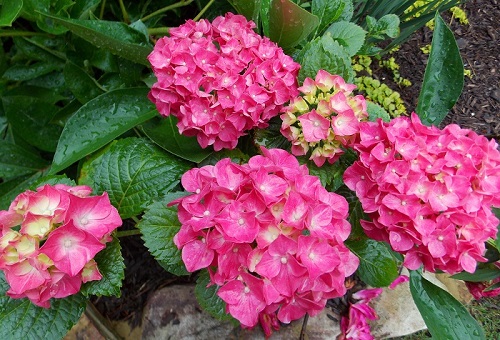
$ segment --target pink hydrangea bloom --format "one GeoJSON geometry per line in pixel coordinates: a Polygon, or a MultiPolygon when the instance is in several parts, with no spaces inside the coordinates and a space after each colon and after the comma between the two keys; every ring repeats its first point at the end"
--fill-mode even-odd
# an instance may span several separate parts
{"type": "Polygon", "coordinates": [[[347,84],[342,77],[330,74],[323,70],[319,70],[314,80],[307,77],[299,89],[303,96],[295,97],[286,108],[281,116],[282,122],[281,132],[292,144],[292,154],[299,156],[308,154],[317,166],[322,166],[326,160],[331,163],[337,160],[343,152],[343,147],[350,146],[358,139],[360,122],[366,120],[368,116],[365,99],[360,95],[354,96],[352,92],[356,86],[351,84],[347,84]]]}
{"type": "Polygon", "coordinates": [[[379,296],[382,292],[382,288],[373,288],[371,289],[364,289],[357,292],[352,295],[352,299],[358,300],[349,306],[349,313],[348,317],[343,317],[341,320],[341,330],[342,334],[337,338],[340,340],[371,340],[375,339],[371,333],[369,322],[378,318],[378,317],[375,311],[369,304],[370,301],[379,296]]]}
{"type": "Polygon", "coordinates": [[[27,298],[40,307],[49,308],[51,298],[61,298],[78,293],[82,283],[101,279],[102,277],[93,258],[111,238],[110,235],[122,222],[117,210],[112,206],[106,193],[100,196],[90,196],[92,189],[86,186],[70,186],[58,184],[54,186],[44,185],[34,192],[29,190],[17,196],[8,209],[0,212],[0,269],[4,271],[6,279],[10,286],[7,294],[13,298],[27,298]]]}
{"type": "Polygon", "coordinates": [[[360,140],[354,147],[360,158],[344,172],[345,185],[354,190],[372,221],[361,221],[362,225],[368,237],[390,243],[393,249],[405,255],[404,265],[410,269],[416,269],[423,265],[426,270],[433,272],[438,269],[452,274],[463,271],[474,272],[477,262],[484,262],[485,240],[496,237],[498,220],[491,211],[491,207],[500,207],[500,153],[496,142],[467,129],[462,129],[456,125],[449,125],[442,130],[422,125],[417,115],[412,113],[411,118],[399,117],[386,124],[382,121],[361,123],[360,140]]]}
{"type": "Polygon", "coordinates": [[[262,37],[254,32],[255,24],[242,16],[227,13],[224,17],[220,16],[214,19],[212,23],[204,19],[197,21],[190,20],[178,27],[169,29],[170,36],[159,39],[148,58],[158,81],[153,85],[149,97],[155,104],[161,115],[166,116],[173,115],[178,119],[177,125],[181,133],[188,136],[196,136],[199,143],[204,149],[211,144],[216,151],[226,148],[231,149],[236,147],[238,138],[254,127],[262,128],[267,127],[269,119],[279,114],[284,104],[298,94],[296,79],[300,65],[283,53],[282,49],[266,37],[262,37]]]}
{"type": "Polygon", "coordinates": [[[182,252],[182,258],[189,271],[207,268],[211,276],[211,283],[220,286],[218,294],[226,303],[228,312],[246,327],[253,327],[260,321],[267,335],[277,328],[278,320],[285,323],[301,318],[307,313],[313,316],[319,313],[325,306],[327,299],[344,295],[346,291],[344,283],[346,277],[354,273],[360,260],[343,244],[351,229],[346,219],[348,212],[348,204],[344,198],[323,188],[318,178],[308,174],[308,168],[300,165],[295,157],[282,149],[262,149],[262,155],[253,156],[247,164],[240,165],[224,159],[215,164],[189,170],[182,178],[182,185],[193,194],[171,202],[178,205],[178,215],[182,226],[173,241],[182,252]]]}

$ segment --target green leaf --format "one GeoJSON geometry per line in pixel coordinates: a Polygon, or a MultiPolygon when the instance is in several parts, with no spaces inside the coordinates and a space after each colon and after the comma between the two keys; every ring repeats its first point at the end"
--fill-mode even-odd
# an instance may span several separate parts
{"type": "Polygon", "coordinates": [[[366,16],[367,27],[369,36],[378,39],[384,39],[384,34],[392,38],[396,38],[399,34],[399,25],[400,21],[398,16],[394,14],[387,14],[378,20],[370,16],[366,16]]]}
{"type": "Polygon", "coordinates": [[[86,103],[72,116],[68,120],[63,130],[54,156],[53,163],[50,173],[54,174],[62,170],[91,153],[99,149],[125,132],[137,125],[157,115],[154,105],[147,98],[148,88],[128,88],[108,92],[86,103]]]}
{"type": "MultiPolygon", "coordinates": [[[[497,232],[495,244],[496,245],[496,249],[500,252],[500,222],[497,227],[497,232]]],[[[500,218],[500,208],[496,208],[494,207],[493,206],[492,211],[499,220],[500,218]]]]}
{"type": "Polygon", "coordinates": [[[311,6],[311,12],[319,18],[319,24],[317,28],[317,33],[321,34],[325,28],[329,26],[332,23],[338,20],[341,15],[346,7],[346,3],[350,1],[342,0],[313,0],[311,6]]]}
{"type": "Polygon", "coordinates": [[[340,162],[335,162],[331,164],[327,162],[320,167],[316,166],[313,161],[307,160],[306,163],[309,170],[310,175],[316,176],[320,179],[322,186],[326,187],[330,191],[334,191],[340,187],[343,183],[343,174],[345,170],[344,165],[340,162]]]}
{"type": "Polygon", "coordinates": [[[83,19],[87,19],[89,18],[91,13],[96,9],[101,2],[103,0],[76,0],[74,6],[71,7],[70,13],[72,18],[83,19]]]}
{"type": "Polygon", "coordinates": [[[439,13],[436,13],[435,19],[435,25],[429,58],[425,71],[424,78],[416,110],[421,119],[423,124],[430,125],[438,125],[444,118],[453,106],[460,95],[464,82],[463,64],[458,47],[452,32],[446,25],[439,13]]]}
{"type": "Polygon", "coordinates": [[[139,64],[149,65],[147,57],[152,50],[152,48],[142,33],[121,22],[117,22],[100,20],[89,20],[67,19],[46,15],[48,17],[66,27],[78,36],[88,41],[97,47],[109,50],[112,53],[139,64]]]}
{"type": "Polygon", "coordinates": [[[417,271],[410,271],[410,290],[415,303],[434,339],[454,339],[458,340],[477,339],[485,339],[484,332],[478,323],[469,313],[466,308],[451,295],[447,292],[436,286],[422,277],[417,271]]]}
{"type": "Polygon", "coordinates": [[[383,121],[388,122],[390,121],[390,116],[389,114],[384,108],[377,104],[371,101],[366,100],[367,107],[367,111],[369,115],[368,117],[369,121],[376,121],[380,117],[383,121]]]}
{"type": "Polygon", "coordinates": [[[318,71],[321,69],[325,70],[332,74],[336,74],[341,76],[348,82],[352,82],[354,75],[351,64],[351,60],[346,49],[342,46],[329,35],[324,35],[321,37],[309,42],[299,53],[296,60],[302,65],[298,77],[300,82],[303,82],[306,77],[314,79],[318,71]]]}
{"type": "Polygon", "coordinates": [[[64,75],[65,83],[77,99],[83,104],[102,94],[104,92],[95,79],[93,78],[86,72],[83,69],[71,62],[67,62],[64,68],[64,75]]]}
{"type": "Polygon", "coordinates": [[[21,176],[35,172],[49,165],[48,162],[40,157],[40,156],[29,151],[19,146],[4,141],[0,141],[0,178],[9,178],[21,176]]]}
{"type": "Polygon", "coordinates": [[[21,65],[17,64],[7,69],[3,75],[4,78],[9,80],[16,81],[25,81],[33,79],[49,73],[59,68],[58,64],[48,62],[44,62],[40,61],[30,65],[21,65]]]}
{"type": "Polygon", "coordinates": [[[210,155],[214,151],[210,148],[204,149],[200,147],[195,137],[187,137],[180,134],[176,125],[177,121],[175,117],[170,116],[165,118],[161,117],[156,117],[148,121],[141,125],[142,130],[154,143],[171,153],[179,157],[193,162],[198,163],[210,155]]]}
{"type": "Polygon", "coordinates": [[[33,191],[35,191],[37,188],[42,186],[46,184],[53,185],[59,184],[63,184],[71,186],[76,186],[76,184],[74,180],[69,178],[64,175],[50,175],[48,176],[44,176],[40,178],[39,178],[32,183],[30,184],[29,189],[33,191]]]}
{"type": "Polygon", "coordinates": [[[247,18],[247,20],[251,20],[255,22],[258,27],[261,7],[261,0],[228,0],[229,3],[236,9],[239,14],[241,14],[247,18]]]}
{"type": "Polygon", "coordinates": [[[354,56],[359,50],[363,44],[365,39],[366,32],[359,26],[353,23],[345,21],[340,21],[332,24],[325,32],[325,34],[330,34],[332,38],[345,48],[347,51],[349,56],[354,56]]]}
{"type": "Polygon", "coordinates": [[[90,295],[103,296],[113,296],[120,297],[121,293],[122,282],[125,276],[124,270],[125,268],[124,260],[121,253],[121,246],[119,241],[117,238],[113,238],[112,242],[106,244],[106,248],[99,252],[95,257],[99,271],[102,276],[102,280],[87,282],[82,288],[81,292],[86,296],[90,295]]]}
{"type": "Polygon", "coordinates": [[[360,264],[357,273],[362,281],[373,287],[384,287],[390,285],[398,276],[398,267],[392,252],[381,242],[370,239],[361,239],[357,240],[350,240],[346,241],[346,244],[352,252],[356,254],[360,260],[360,264]]]}
{"type": "Polygon", "coordinates": [[[13,1],[4,0],[1,6],[0,11],[0,27],[5,26],[12,26],[13,21],[18,17],[22,9],[23,5],[23,0],[19,0],[13,1]]]}
{"type": "Polygon", "coordinates": [[[14,131],[28,143],[42,150],[51,152],[55,151],[58,140],[62,130],[61,126],[49,123],[52,117],[56,111],[56,107],[50,103],[36,97],[20,96],[3,96],[2,101],[5,111],[6,116],[14,131]]]}
{"type": "Polygon", "coordinates": [[[143,216],[138,226],[142,234],[142,239],[144,240],[144,244],[148,249],[151,254],[165,270],[175,275],[188,275],[189,273],[186,269],[181,257],[181,252],[173,242],[173,237],[177,234],[180,229],[181,224],[178,220],[176,207],[167,207],[167,203],[171,201],[170,195],[168,199],[163,199],[150,205],[143,216]]]}
{"type": "Polygon", "coordinates": [[[309,34],[313,32],[319,23],[318,17],[305,10],[291,1],[292,0],[272,0],[269,15],[270,20],[269,23],[269,38],[285,50],[289,49],[297,45],[308,37],[309,34]]]}
{"type": "Polygon", "coordinates": [[[207,312],[212,316],[217,319],[223,321],[234,321],[234,318],[230,314],[226,314],[226,303],[216,294],[220,286],[214,285],[214,284],[208,287],[207,286],[210,282],[210,278],[208,272],[204,270],[200,272],[197,280],[195,288],[195,294],[198,301],[203,310],[207,312]]]}
{"type": "Polygon", "coordinates": [[[484,282],[492,280],[500,276],[500,269],[496,268],[495,269],[491,268],[477,268],[474,273],[470,273],[466,272],[459,273],[452,276],[451,277],[455,279],[460,280],[472,282],[484,282]]]}
{"type": "Polygon", "coordinates": [[[290,143],[283,135],[280,130],[282,124],[282,120],[278,117],[273,117],[269,122],[269,126],[264,129],[256,129],[254,135],[255,144],[263,146],[269,149],[273,148],[290,149],[290,143]]]}
{"type": "Polygon", "coordinates": [[[27,189],[30,185],[32,183],[42,176],[42,172],[36,172],[36,174],[17,177],[7,181],[0,183],[0,210],[7,210],[12,201],[16,198],[15,197],[27,189]]]}
{"type": "Polygon", "coordinates": [[[265,36],[269,37],[269,27],[270,19],[269,14],[272,0],[261,0],[261,7],[260,14],[262,29],[262,34],[265,36]]]}
{"type": "Polygon", "coordinates": [[[178,184],[183,173],[190,168],[191,164],[166,153],[154,144],[144,139],[136,138],[128,138],[114,141],[99,157],[92,159],[87,167],[87,183],[98,193],[107,192],[111,202],[118,210],[123,220],[141,213],[147,205],[168,192],[178,184]]]}
{"type": "Polygon", "coordinates": [[[86,301],[82,294],[73,295],[66,298],[51,300],[51,307],[47,309],[36,306],[27,299],[12,299],[5,294],[9,287],[5,279],[3,272],[0,272],[0,326],[0,338],[5,339],[62,339],[66,334],[78,321],[85,309],[86,301]]]}

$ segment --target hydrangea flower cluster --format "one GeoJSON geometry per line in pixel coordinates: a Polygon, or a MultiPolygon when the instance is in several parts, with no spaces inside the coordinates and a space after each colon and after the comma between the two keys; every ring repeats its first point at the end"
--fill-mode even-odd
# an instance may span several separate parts
{"type": "Polygon", "coordinates": [[[61,184],[47,185],[38,188],[36,192],[29,190],[17,196],[8,209],[0,212],[0,269],[4,271],[6,279],[10,286],[7,294],[12,298],[21,298],[26,297],[39,307],[50,308],[50,298],[62,298],[78,293],[82,283],[101,279],[102,277],[93,258],[100,251],[105,248],[105,243],[111,240],[111,232],[121,225],[122,221],[116,209],[112,206],[106,193],[100,196],[90,196],[92,189],[86,186],[77,186],[73,187],[61,184]]]}
{"type": "Polygon", "coordinates": [[[348,317],[342,317],[340,326],[342,334],[338,338],[338,340],[371,340],[375,339],[372,334],[369,321],[377,320],[378,316],[373,308],[369,304],[369,302],[379,296],[383,290],[382,288],[374,288],[370,289],[364,289],[357,292],[352,295],[352,299],[358,300],[349,306],[349,313],[348,317]]]}
{"type": "Polygon", "coordinates": [[[183,175],[182,184],[186,190],[194,193],[170,203],[178,205],[178,215],[182,226],[173,241],[182,252],[182,258],[187,270],[191,272],[204,268],[208,269],[212,283],[221,286],[217,294],[227,304],[227,311],[245,327],[254,327],[260,320],[264,330],[268,334],[279,325],[278,320],[285,323],[298,319],[307,314],[316,315],[324,308],[327,299],[344,295],[346,291],[344,283],[346,277],[354,273],[360,261],[343,243],[350,233],[350,224],[346,219],[348,212],[348,203],[342,196],[326,191],[317,177],[309,175],[307,167],[300,166],[296,158],[282,149],[262,149],[263,154],[252,157],[247,164],[239,165],[226,158],[216,164],[192,169],[183,175]]]}
{"type": "Polygon", "coordinates": [[[318,166],[322,166],[326,160],[331,163],[335,162],[343,152],[342,146],[351,146],[358,138],[360,121],[366,120],[368,116],[365,98],[360,95],[353,96],[352,91],[357,87],[352,84],[347,84],[342,77],[330,74],[323,70],[319,70],[314,80],[307,77],[299,89],[303,95],[294,98],[281,116],[282,122],[281,132],[292,144],[292,153],[297,156],[305,155],[310,152],[310,158],[318,166]]]}
{"type": "Polygon", "coordinates": [[[153,86],[148,96],[154,103],[162,116],[174,115],[178,120],[177,126],[182,134],[196,137],[203,149],[212,144],[216,151],[235,148],[239,137],[254,127],[262,128],[267,127],[269,119],[279,114],[284,104],[298,94],[296,79],[300,65],[284,53],[276,44],[254,32],[255,24],[242,16],[227,13],[224,17],[220,16],[214,19],[212,23],[204,19],[197,21],[190,20],[178,27],[169,29],[170,36],[159,39],[148,58],[158,80],[153,86]]]}
{"type": "Polygon", "coordinates": [[[500,153],[494,140],[490,141],[468,129],[463,129],[453,123],[442,130],[422,125],[417,115],[413,113],[411,117],[399,117],[386,124],[382,121],[363,123],[360,132],[360,141],[355,147],[359,154],[359,159],[343,173],[345,184],[356,193],[362,204],[363,210],[372,218],[372,222],[362,221],[362,225],[369,238],[389,242],[394,250],[406,255],[404,265],[410,269],[416,269],[423,265],[426,270],[433,272],[437,269],[453,274],[461,271],[474,272],[477,262],[484,262],[485,241],[496,236],[498,220],[491,211],[491,206],[500,207],[500,153]]]}

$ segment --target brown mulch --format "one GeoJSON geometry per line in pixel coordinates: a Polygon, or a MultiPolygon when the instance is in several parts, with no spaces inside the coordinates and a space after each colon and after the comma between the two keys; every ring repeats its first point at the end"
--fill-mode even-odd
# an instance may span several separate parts
{"type": "MultiPolygon", "coordinates": [[[[469,0],[464,7],[469,19],[470,24],[465,26],[458,23],[447,14],[443,16],[455,34],[465,66],[472,71],[472,78],[466,77],[463,93],[443,124],[455,123],[465,128],[469,128],[490,138],[500,139],[500,30],[500,11],[499,0],[469,0]]],[[[141,321],[142,310],[150,294],[161,287],[175,283],[192,281],[192,278],[177,278],[165,271],[148,252],[139,236],[131,236],[121,239],[122,251],[126,266],[126,275],[123,285],[121,298],[98,297],[91,299],[102,315],[111,320],[126,320],[132,325],[138,325],[141,321]]],[[[400,67],[401,76],[410,80],[413,85],[407,88],[400,88],[390,81],[391,75],[385,74],[383,69],[375,70],[375,74],[392,88],[400,93],[409,112],[416,108],[418,96],[423,78],[427,57],[419,48],[431,43],[432,31],[424,28],[412,36],[394,55],[400,67]]]]}

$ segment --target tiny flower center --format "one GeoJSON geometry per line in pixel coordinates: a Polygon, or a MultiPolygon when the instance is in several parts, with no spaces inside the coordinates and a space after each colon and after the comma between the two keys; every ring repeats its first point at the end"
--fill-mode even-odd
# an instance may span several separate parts
{"type": "Polygon", "coordinates": [[[286,264],[288,262],[286,257],[281,257],[280,261],[281,261],[282,264],[286,264]]]}
{"type": "Polygon", "coordinates": [[[317,127],[321,124],[317,121],[316,121],[312,124],[316,127],[317,127]]]}
{"type": "Polygon", "coordinates": [[[244,293],[247,294],[250,292],[250,288],[246,286],[244,289],[244,293]]]}
{"type": "Polygon", "coordinates": [[[437,238],[439,241],[443,241],[444,240],[444,236],[442,235],[441,235],[437,238]]]}
{"type": "Polygon", "coordinates": [[[402,206],[404,206],[408,203],[404,200],[402,200],[401,203],[402,206]]]}
{"type": "Polygon", "coordinates": [[[311,253],[307,256],[312,260],[315,258],[315,254],[313,253],[311,253]]]}
{"type": "Polygon", "coordinates": [[[67,239],[65,240],[64,241],[63,245],[65,248],[69,248],[71,247],[73,243],[72,240],[68,239],[67,239]]]}
{"type": "Polygon", "coordinates": [[[210,211],[206,210],[207,211],[204,211],[203,215],[205,216],[209,216],[210,215],[210,211]]]}
{"type": "Polygon", "coordinates": [[[80,223],[83,225],[87,225],[89,221],[87,217],[83,217],[82,219],[81,217],[80,223]]]}
{"type": "Polygon", "coordinates": [[[245,222],[243,218],[241,218],[238,220],[238,224],[240,225],[243,225],[245,222]]]}

